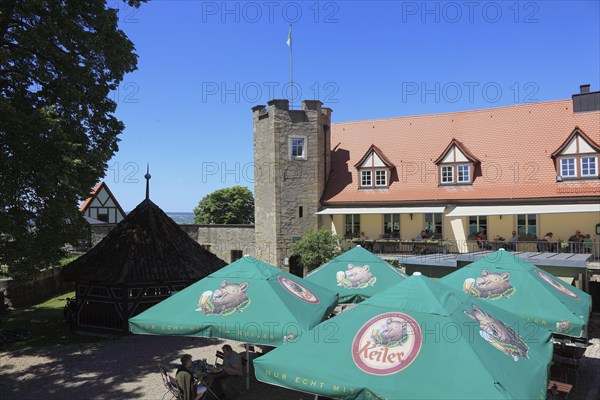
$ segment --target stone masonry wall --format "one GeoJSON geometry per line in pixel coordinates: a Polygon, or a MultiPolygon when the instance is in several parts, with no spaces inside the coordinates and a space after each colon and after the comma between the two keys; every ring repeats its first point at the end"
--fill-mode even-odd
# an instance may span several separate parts
{"type": "Polygon", "coordinates": [[[257,258],[269,263],[274,264],[276,260],[274,246],[276,242],[276,220],[277,200],[275,182],[277,175],[281,172],[277,169],[274,136],[274,119],[267,110],[265,106],[257,106],[253,109],[254,160],[255,164],[254,177],[255,209],[255,241],[257,248],[261,249],[261,256],[257,258]]]}
{"type": "Polygon", "coordinates": [[[273,100],[268,103],[268,110],[263,106],[254,107],[255,163],[271,163],[273,173],[268,176],[255,174],[256,232],[256,247],[264,246],[274,250],[266,261],[283,268],[285,258],[291,257],[291,246],[294,240],[303,237],[309,228],[318,228],[317,213],[328,170],[329,156],[328,140],[331,109],[322,109],[320,101],[302,101],[302,110],[289,110],[288,100],[273,100]],[[290,154],[290,139],[293,137],[305,138],[306,159],[291,159],[290,154]]]}
{"type": "MultiPolygon", "coordinates": [[[[243,255],[248,255],[259,258],[261,251],[255,247],[255,242],[254,225],[206,225],[182,224],[178,226],[185,231],[192,239],[203,245],[213,253],[228,263],[231,263],[232,253],[233,249],[241,251],[243,255]]],[[[102,240],[115,226],[115,224],[103,224],[101,225],[92,225],[92,246],[94,246],[102,240]]]]}
{"type": "Polygon", "coordinates": [[[254,225],[194,225],[198,242],[218,257],[229,263],[233,262],[232,255],[232,251],[239,251],[243,255],[249,255],[255,257],[260,253],[260,249],[257,249],[255,245],[255,234],[254,225]]]}

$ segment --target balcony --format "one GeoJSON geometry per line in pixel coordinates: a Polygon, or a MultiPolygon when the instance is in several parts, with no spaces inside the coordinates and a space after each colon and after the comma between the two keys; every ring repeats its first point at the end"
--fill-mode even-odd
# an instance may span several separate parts
{"type": "Polygon", "coordinates": [[[492,240],[484,241],[483,245],[478,244],[476,240],[467,240],[463,241],[434,239],[419,240],[396,238],[385,238],[361,240],[360,238],[346,238],[341,241],[342,250],[346,250],[359,245],[376,254],[385,255],[406,255],[447,254],[468,253],[482,251],[494,251],[502,248],[509,251],[540,253],[561,253],[592,254],[594,259],[600,259],[600,238],[595,237],[590,248],[583,243],[560,241],[556,243],[549,243],[545,241],[520,241],[512,243],[506,241],[492,240]]]}

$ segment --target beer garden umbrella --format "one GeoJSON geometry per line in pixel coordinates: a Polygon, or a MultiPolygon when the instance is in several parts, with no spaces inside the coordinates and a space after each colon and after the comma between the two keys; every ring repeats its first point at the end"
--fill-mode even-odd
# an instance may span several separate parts
{"type": "Polygon", "coordinates": [[[545,398],[549,367],[552,355],[551,333],[547,330],[531,329],[531,324],[515,315],[423,276],[413,276],[361,303],[348,311],[320,324],[313,331],[334,333],[327,335],[307,335],[254,360],[255,372],[258,381],[324,396],[343,399],[538,399],[545,398]]]}
{"type": "Polygon", "coordinates": [[[527,262],[510,252],[499,250],[452,273],[441,279],[444,284],[469,294],[522,317],[557,334],[574,337],[585,337],[591,310],[591,296],[571,285],[567,285],[559,278],[527,262]]]}
{"type": "Polygon", "coordinates": [[[406,279],[406,275],[396,268],[369,251],[360,246],[356,246],[321,266],[313,271],[304,278],[309,281],[339,293],[339,304],[358,303],[406,279]]]}
{"type": "Polygon", "coordinates": [[[137,334],[195,336],[228,339],[250,343],[272,346],[280,346],[283,342],[302,336],[328,316],[337,304],[337,297],[335,293],[252,257],[247,256],[211,274],[129,320],[130,332],[137,334]]]}

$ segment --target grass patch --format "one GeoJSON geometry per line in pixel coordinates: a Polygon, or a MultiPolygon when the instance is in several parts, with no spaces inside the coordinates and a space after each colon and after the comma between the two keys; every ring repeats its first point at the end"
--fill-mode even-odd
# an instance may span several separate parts
{"type": "Polygon", "coordinates": [[[61,267],[75,260],[81,256],[83,254],[76,254],[74,255],[70,255],[62,258],[59,262],[59,264],[61,267]]]}
{"type": "Polygon", "coordinates": [[[74,297],[75,292],[69,292],[57,296],[40,304],[33,306],[11,310],[6,314],[1,316],[1,328],[9,330],[12,329],[22,329],[30,331],[32,335],[31,339],[25,341],[12,343],[8,345],[7,349],[13,349],[27,347],[33,347],[62,344],[94,342],[107,339],[85,335],[80,335],[69,330],[63,319],[63,308],[66,302],[65,297],[74,297]]]}

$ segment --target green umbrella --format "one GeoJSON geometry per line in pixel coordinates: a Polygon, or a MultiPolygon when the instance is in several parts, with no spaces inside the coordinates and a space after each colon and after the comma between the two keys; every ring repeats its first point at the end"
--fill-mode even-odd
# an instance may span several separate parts
{"type": "Polygon", "coordinates": [[[448,275],[440,280],[445,284],[476,297],[482,298],[498,307],[514,313],[528,320],[559,334],[575,337],[585,336],[591,310],[591,296],[573,286],[564,284],[562,280],[522,260],[512,253],[503,250],[499,250],[448,275]]]}
{"type": "Polygon", "coordinates": [[[326,318],[337,304],[337,295],[326,289],[251,257],[243,258],[217,271],[129,320],[130,332],[138,334],[175,335],[225,338],[243,342],[275,346],[281,345],[285,341],[302,335],[326,318]]]}
{"type": "Polygon", "coordinates": [[[339,294],[339,303],[343,304],[352,303],[358,303],[406,279],[406,275],[374,254],[360,246],[356,247],[342,254],[311,272],[305,279],[318,284],[339,294]]]}
{"type": "Polygon", "coordinates": [[[267,383],[334,398],[353,399],[545,399],[548,371],[552,355],[551,333],[536,326],[504,310],[455,290],[424,276],[412,276],[401,283],[359,304],[355,307],[315,327],[312,332],[255,360],[254,365],[257,379],[267,383]]]}

